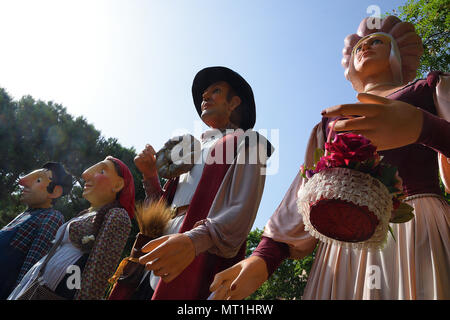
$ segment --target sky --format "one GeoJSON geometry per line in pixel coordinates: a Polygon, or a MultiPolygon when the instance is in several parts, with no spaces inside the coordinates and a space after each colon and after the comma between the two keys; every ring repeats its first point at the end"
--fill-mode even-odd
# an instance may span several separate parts
{"type": "Polygon", "coordinates": [[[0,26],[2,41],[0,53],[0,85],[16,100],[27,94],[38,100],[49,101],[62,104],[72,116],[82,116],[107,138],[114,137],[125,147],[134,147],[138,153],[149,143],[157,150],[171,137],[184,133],[190,133],[197,137],[206,129],[195,111],[191,93],[192,80],[198,71],[208,66],[226,66],[241,74],[252,86],[256,103],[256,123],[254,129],[265,135],[276,149],[269,163],[264,192],[254,227],[262,229],[279,204],[303,162],[306,145],[311,129],[321,120],[320,111],[336,104],[355,102],[356,93],[346,79],[341,64],[343,41],[348,34],[355,33],[361,20],[366,17],[389,12],[404,4],[407,0],[345,0],[341,1],[267,0],[188,0],[0,0],[0,26]]]}

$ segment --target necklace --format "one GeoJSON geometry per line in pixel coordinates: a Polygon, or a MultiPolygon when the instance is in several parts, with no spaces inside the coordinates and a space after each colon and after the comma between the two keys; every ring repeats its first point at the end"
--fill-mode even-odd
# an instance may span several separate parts
{"type": "Polygon", "coordinates": [[[383,82],[385,83],[380,83],[369,86],[365,91],[364,89],[364,93],[366,93],[376,88],[384,86],[398,86],[398,84],[397,83],[389,82],[383,82]]]}

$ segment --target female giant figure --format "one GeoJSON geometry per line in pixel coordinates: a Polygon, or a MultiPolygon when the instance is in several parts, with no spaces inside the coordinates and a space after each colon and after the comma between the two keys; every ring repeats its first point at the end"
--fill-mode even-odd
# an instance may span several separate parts
{"type": "MultiPolygon", "coordinates": [[[[369,29],[366,19],[361,22],[357,34],[349,35],[345,40],[342,63],[345,69],[345,75],[358,93],[359,103],[338,105],[324,110],[322,122],[315,126],[311,134],[305,158],[306,166],[312,166],[314,148],[323,147],[332,118],[345,117],[335,124],[335,131],[350,131],[366,136],[378,148],[385,161],[397,167],[402,178],[406,202],[414,208],[415,218],[405,224],[391,224],[396,240],[389,237],[383,250],[345,248],[332,243],[319,243],[314,261],[304,293],[303,299],[450,299],[450,207],[441,195],[438,176],[438,156],[442,167],[441,172],[448,172],[448,160],[450,153],[450,134],[449,77],[439,72],[432,72],[424,79],[414,81],[422,50],[422,43],[411,24],[390,15],[382,21],[380,29],[369,29]]],[[[306,182],[298,173],[283,200],[265,227],[262,240],[252,256],[217,275],[211,287],[216,299],[240,299],[249,295],[260,286],[285,258],[301,259],[312,252],[318,241],[304,230],[303,218],[297,211],[297,192],[306,182]]],[[[444,174],[443,178],[448,184],[449,178],[444,174]]]]}

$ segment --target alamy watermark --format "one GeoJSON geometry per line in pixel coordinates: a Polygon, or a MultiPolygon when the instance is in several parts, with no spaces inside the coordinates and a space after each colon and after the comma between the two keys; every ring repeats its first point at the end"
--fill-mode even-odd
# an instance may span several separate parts
{"type": "Polygon", "coordinates": [[[366,270],[366,277],[365,282],[366,288],[370,290],[377,289],[381,289],[381,269],[379,266],[375,265],[369,265],[366,270]]]}
{"type": "Polygon", "coordinates": [[[375,5],[371,5],[367,7],[366,13],[370,15],[366,22],[366,25],[369,30],[376,29],[380,29],[381,27],[381,9],[379,6],[375,5]]]}
{"type": "Polygon", "coordinates": [[[179,142],[170,150],[170,161],[177,165],[184,164],[198,164],[202,163],[209,164],[233,164],[261,164],[261,175],[273,175],[279,172],[279,144],[280,134],[279,129],[261,129],[257,130],[227,129],[225,130],[211,129],[207,131],[208,138],[218,140],[228,135],[234,135],[236,139],[228,139],[225,144],[215,144],[212,151],[207,154],[201,153],[202,144],[193,140],[195,136],[202,137],[201,127],[196,122],[194,125],[194,135],[186,134],[185,130],[179,129],[173,133],[176,137],[172,138],[179,142]]]}
{"type": "Polygon", "coordinates": [[[80,290],[81,288],[81,270],[79,266],[75,265],[71,265],[66,269],[66,273],[71,275],[67,278],[66,283],[66,285],[68,289],[73,290],[80,290]]]}

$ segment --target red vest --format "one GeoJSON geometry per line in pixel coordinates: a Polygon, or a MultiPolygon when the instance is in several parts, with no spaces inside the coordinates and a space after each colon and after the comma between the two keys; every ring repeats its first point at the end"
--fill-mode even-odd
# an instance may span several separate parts
{"type": "MultiPolygon", "coordinates": [[[[169,283],[159,282],[152,299],[155,300],[168,299],[172,300],[191,299],[200,300],[205,299],[210,295],[209,287],[213,280],[215,274],[233,265],[239,261],[245,258],[246,242],[244,241],[237,255],[233,258],[226,259],[206,252],[199,254],[187,268],[176,278],[169,283]]],[[[224,158],[221,164],[214,163],[210,164],[205,164],[200,181],[190,204],[183,223],[180,229],[180,233],[191,230],[196,222],[207,218],[211,206],[214,200],[218,190],[230,166],[226,161],[226,147],[227,143],[234,143],[234,153],[236,156],[237,142],[237,136],[233,134],[229,134],[224,137],[215,144],[214,148],[211,152],[211,156],[215,156],[215,153],[218,148],[224,148],[222,153],[224,158]]],[[[173,195],[168,197],[168,200],[173,197],[173,195]]]]}
{"type": "MultiPolygon", "coordinates": [[[[209,287],[213,280],[215,274],[231,266],[245,258],[246,246],[246,241],[244,241],[237,255],[232,258],[225,258],[206,252],[199,254],[187,268],[176,278],[169,283],[165,283],[160,280],[151,300],[204,300],[210,295],[209,287]]],[[[223,161],[220,163],[205,164],[203,170],[201,178],[191,201],[183,223],[179,231],[180,233],[191,230],[196,222],[207,218],[211,206],[226,174],[231,164],[226,162],[226,145],[233,142],[234,150],[234,156],[236,155],[238,136],[235,134],[228,134],[216,143],[210,154],[214,158],[217,149],[222,148],[223,161]]],[[[122,286],[117,283],[108,299],[129,299],[133,293],[135,289],[122,286]]],[[[172,201],[178,184],[178,178],[169,180],[166,184],[163,196],[169,205],[172,201]]]]}

